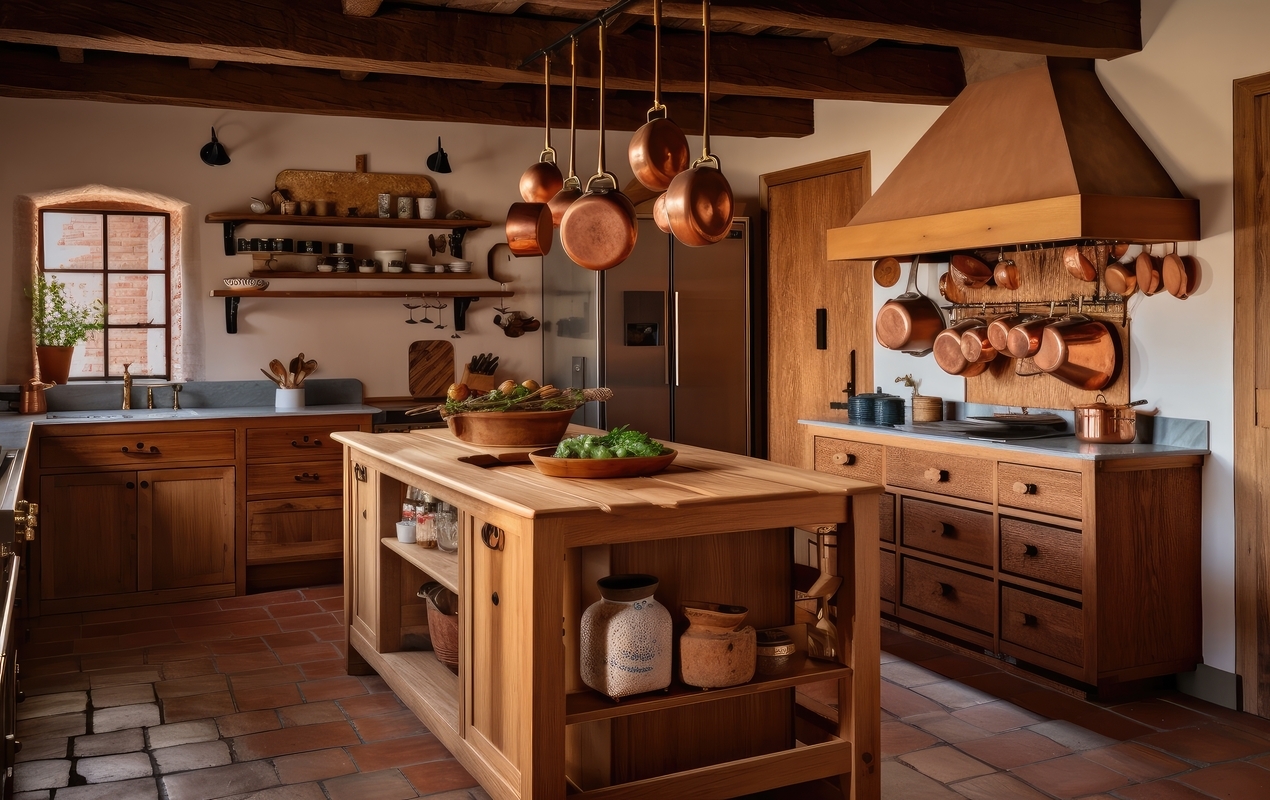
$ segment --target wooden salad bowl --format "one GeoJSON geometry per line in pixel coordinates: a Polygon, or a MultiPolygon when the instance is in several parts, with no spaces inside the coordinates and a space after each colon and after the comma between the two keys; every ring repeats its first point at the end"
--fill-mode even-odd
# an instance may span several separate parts
{"type": "Polygon", "coordinates": [[[530,452],[529,457],[541,474],[553,477],[589,479],[603,479],[650,476],[666,469],[676,459],[677,451],[669,450],[659,456],[594,459],[586,458],[554,458],[554,447],[530,452]]]}
{"type": "Polygon", "coordinates": [[[455,414],[446,418],[447,425],[455,437],[467,443],[498,447],[540,447],[557,444],[564,436],[574,412],[573,408],[556,411],[507,411],[467,412],[455,414]]]}

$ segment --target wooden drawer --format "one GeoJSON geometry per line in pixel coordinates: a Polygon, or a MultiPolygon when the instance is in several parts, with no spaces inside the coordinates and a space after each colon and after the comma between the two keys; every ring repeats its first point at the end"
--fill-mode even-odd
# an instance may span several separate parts
{"type": "Polygon", "coordinates": [[[46,436],[40,439],[40,465],[42,469],[85,466],[130,466],[143,469],[179,462],[233,462],[235,458],[235,434],[233,430],[203,431],[90,435],[46,436]]]}
{"type": "Polygon", "coordinates": [[[1082,474],[1078,472],[1051,469],[1001,462],[997,467],[998,501],[1000,505],[1079,519],[1083,516],[1082,474]]]}
{"type": "Polygon", "coordinates": [[[896,602],[896,555],[894,551],[881,548],[880,553],[880,595],[881,599],[892,603],[896,602]]]}
{"type": "Polygon", "coordinates": [[[902,499],[901,541],[906,546],[920,549],[987,567],[993,566],[994,539],[992,514],[925,501],[907,497],[902,499]]]}
{"type": "Polygon", "coordinates": [[[330,433],[338,431],[355,431],[359,429],[356,423],[318,426],[266,428],[247,429],[246,436],[248,461],[270,461],[300,458],[307,460],[341,458],[342,446],[330,439],[330,433]]]}
{"type": "Polygon", "coordinates": [[[323,460],[264,464],[254,463],[247,466],[247,491],[249,496],[270,495],[286,495],[290,496],[336,494],[341,494],[343,487],[342,461],[323,460]]]}
{"type": "Polygon", "coordinates": [[[815,437],[815,470],[832,474],[879,484],[883,483],[883,447],[827,437],[815,437]]]}
{"type": "Polygon", "coordinates": [[[343,506],[341,497],[315,497],[289,500],[266,500],[247,503],[247,564],[254,565],[341,558],[343,554],[343,506]]]}
{"type": "Polygon", "coordinates": [[[1052,598],[1024,591],[1004,585],[1001,590],[1001,639],[1053,657],[1070,664],[1080,666],[1084,663],[1083,628],[1083,614],[1080,608],[1052,598]]]}
{"type": "Polygon", "coordinates": [[[879,536],[881,541],[894,543],[896,539],[896,519],[895,508],[896,498],[894,494],[884,493],[879,498],[879,536]]]}
{"type": "Polygon", "coordinates": [[[1021,520],[1002,517],[1000,524],[1001,559],[999,564],[1002,571],[1066,587],[1078,591],[1082,589],[1083,541],[1081,532],[1021,520]]]}
{"type": "Polygon", "coordinates": [[[995,620],[994,585],[992,580],[904,556],[902,560],[901,575],[902,604],[910,608],[986,632],[993,631],[995,620]]]}
{"type": "Polygon", "coordinates": [[[932,452],[887,446],[885,459],[887,484],[988,503],[992,502],[994,462],[985,460],[932,452]]]}

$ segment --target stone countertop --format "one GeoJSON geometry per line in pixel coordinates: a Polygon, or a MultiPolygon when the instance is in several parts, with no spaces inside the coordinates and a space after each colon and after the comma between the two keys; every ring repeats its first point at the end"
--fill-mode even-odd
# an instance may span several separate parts
{"type": "MultiPolygon", "coordinates": [[[[1185,444],[1096,444],[1081,442],[1071,435],[1007,442],[972,439],[960,436],[822,420],[799,420],[804,425],[837,429],[846,434],[859,433],[871,436],[893,437],[897,440],[945,441],[1013,453],[1029,453],[1096,461],[1173,456],[1209,455],[1210,451],[1206,446],[1200,446],[1195,431],[1186,431],[1191,435],[1170,437],[1169,441],[1185,442],[1185,444]]],[[[1186,422],[1202,427],[1202,442],[1207,440],[1207,422],[1194,420],[1170,420],[1173,426],[1182,428],[1186,422]]]]}

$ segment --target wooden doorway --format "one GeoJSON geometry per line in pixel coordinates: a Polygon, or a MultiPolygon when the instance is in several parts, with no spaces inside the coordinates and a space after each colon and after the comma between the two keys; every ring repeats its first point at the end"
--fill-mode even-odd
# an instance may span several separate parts
{"type": "Polygon", "coordinates": [[[1235,404],[1234,409],[1236,671],[1241,680],[1240,709],[1270,718],[1270,73],[1240,80],[1234,83],[1235,304],[1234,377],[1235,404]]]}
{"type": "Polygon", "coordinates": [[[855,391],[868,392],[873,386],[872,281],[869,264],[826,259],[826,230],[846,225],[871,195],[870,157],[864,152],[760,176],[760,202],[764,213],[767,253],[767,457],[773,461],[812,469],[813,448],[799,419],[846,420],[846,411],[831,409],[830,402],[846,402],[851,354],[855,352],[855,391]],[[824,309],[823,341],[818,342],[817,309],[824,309]]]}

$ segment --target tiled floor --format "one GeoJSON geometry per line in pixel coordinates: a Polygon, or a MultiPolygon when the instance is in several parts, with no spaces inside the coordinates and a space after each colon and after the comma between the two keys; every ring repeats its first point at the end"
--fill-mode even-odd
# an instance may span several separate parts
{"type": "MultiPolygon", "coordinates": [[[[21,654],[25,700],[19,707],[18,800],[210,800],[220,798],[275,800],[389,800],[427,796],[437,800],[484,800],[488,796],[377,677],[357,678],[344,675],[341,588],[325,587],[215,601],[39,618],[21,654]]],[[[1031,800],[1083,798],[1090,800],[1249,800],[1270,797],[1270,722],[1173,693],[1115,706],[1084,702],[923,642],[883,631],[883,794],[886,800],[1031,800]]]]}

